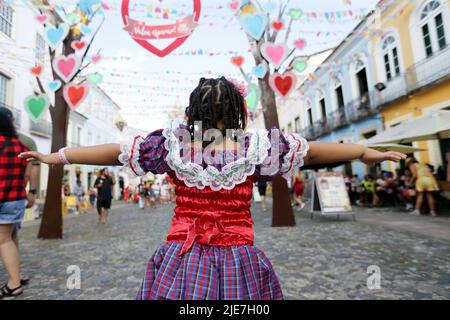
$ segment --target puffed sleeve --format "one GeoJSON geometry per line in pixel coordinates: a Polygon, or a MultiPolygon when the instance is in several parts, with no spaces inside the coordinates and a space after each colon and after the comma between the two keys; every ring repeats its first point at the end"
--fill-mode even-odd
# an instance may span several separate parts
{"type": "Polygon", "coordinates": [[[149,172],[156,174],[163,174],[169,172],[170,169],[165,160],[168,152],[165,148],[164,144],[166,138],[162,135],[163,129],[157,130],[149,134],[145,139],[140,136],[136,136],[133,140],[121,143],[121,153],[118,160],[123,164],[123,166],[130,176],[138,177],[139,176],[144,176],[149,172]]]}
{"type": "Polygon", "coordinates": [[[304,165],[304,158],[306,157],[309,150],[309,144],[301,135],[294,133],[287,135],[282,134],[279,129],[273,127],[268,133],[268,138],[270,141],[270,148],[267,157],[264,162],[255,168],[255,179],[269,181],[276,175],[281,174],[287,181],[294,175],[296,170],[304,165]]]}

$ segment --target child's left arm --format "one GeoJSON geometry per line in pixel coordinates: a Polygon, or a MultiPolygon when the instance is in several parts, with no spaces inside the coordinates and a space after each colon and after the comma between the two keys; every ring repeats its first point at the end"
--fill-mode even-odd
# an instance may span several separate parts
{"type": "Polygon", "coordinates": [[[311,165],[333,163],[357,160],[359,160],[370,166],[374,166],[379,163],[385,161],[390,161],[397,162],[406,159],[406,155],[401,153],[392,151],[386,152],[380,152],[376,150],[368,148],[364,146],[355,144],[340,144],[321,142],[309,142],[309,151],[305,159],[305,165],[311,165]]]}

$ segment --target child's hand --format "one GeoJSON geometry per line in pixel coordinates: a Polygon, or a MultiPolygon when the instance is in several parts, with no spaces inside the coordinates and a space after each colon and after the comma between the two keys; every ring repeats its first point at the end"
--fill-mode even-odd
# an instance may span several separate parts
{"type": "Polygon", "coordinates": [[[35,160],[48,164],[59,164],[59,158],[52,155],[45,155],[41,153],[34,151],[29,151],[31,152],[26,152],[19,154],[18,158],[26,159],[27,161],[31,161],[35,160]]]}
{"type": "Polygon", "coordinates": [[[367,147],[365,151],[359,160],[371,167],[375,166],[379,163],[386,161],[392,161],[397,163],[398,162],[407,158],[405,154],[398,152],[393,151],[383,152],[368,148],[367,147]]]}

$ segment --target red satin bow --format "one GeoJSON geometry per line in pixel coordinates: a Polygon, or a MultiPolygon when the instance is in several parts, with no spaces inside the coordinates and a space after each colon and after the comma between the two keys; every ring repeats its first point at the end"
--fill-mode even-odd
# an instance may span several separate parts
{"type": "Polygon", "coordinates": [[[196,218],[189,226],[187,236],[181,251],[180,250],[179,256],[185,253],[193,246],[194,242],[196,242],[207,245],[211,244],[211,240],[215,237],[222,234],[236,234],[242,236],[247,242],[252,243],[254,238],[248,234],[248,227],[240,226],[233,226],[225,227],[218,219],[219,214],[213,213],[205,213],[200,217],[196,218]]]}

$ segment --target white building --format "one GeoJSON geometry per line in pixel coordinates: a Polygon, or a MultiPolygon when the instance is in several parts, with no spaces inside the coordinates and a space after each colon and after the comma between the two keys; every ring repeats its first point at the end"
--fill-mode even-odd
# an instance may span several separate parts
{"type": "MultiPolygon", "coordinates": [[[[51,140],[52,126],[49,112],[38,123],[32,122],[24,108],[25,98],[34,93],[41,93],[35,77],[31,72],[31,68],[37,65],[44,65],[44,70],[40,77],[44,87],[52,80],[48,49],[43,36],[44,28],[42,24],[37,21],[36,16],[40,14],[36,7],[28,1],[14,1],[12,5],[7,4],[4,0],[0,0],[0,105],[10,108],[15,115],[17,129],[34,140],[39,152],[47,153],[51,152],[51,140]]],[[[108,95],[96,86],[92,84],[89,96],[84,103],[77,111],[71,111],[69,122],[67,146],[91,145],[115,142],[119,142],[119,132],[114,123],[119,114],[120,109],[108,95]]],[[[78,166],[66,166],[65,171],[65,179],[71,188],[76,184],[77,174],[85,187],[90,186],[93,182],[93,177],[100,167],[78,166]]],[[[38,193],[40,199],[44,199],[48,177],[48,169],[47,165],[41,165],[38,193]]],[[[115,191],[116,198],[120,195],[119,182],[115,191]]],[[[112,168],[118,178],[120,170],[112,168]]],[[[48,92],[49,99],[53,102],[54,96],[48,92]]]]}

